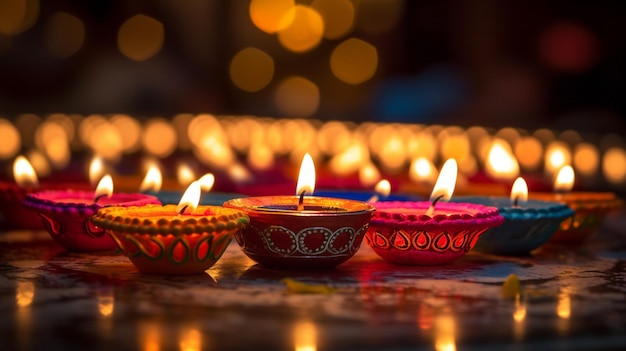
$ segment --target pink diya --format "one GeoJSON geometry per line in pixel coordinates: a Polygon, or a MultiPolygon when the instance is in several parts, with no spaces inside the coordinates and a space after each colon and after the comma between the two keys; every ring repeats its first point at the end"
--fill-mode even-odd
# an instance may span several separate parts
{"type": "Polygon", "coordinates": [[[495,207],[464,203],[437,203],[441,200],[449,200],[453,193],[457,172],[457,167],[455,159],[450,159],[444,164],[431,196],[431,201],[411,202],[402,201],[382,202],[376,204],[376,211],[366,235],[366,241],[378,255],[385,260],[393,263],[411,265],[436,265],[449,263],[457,259],[473,248],[480,236],[488,229],[502,224],[504,220],[495,207]]]}
{"type": "Polygon", "coordinates": [[[250,218],[250,224],[234,236],[246,255],[255,261],[267,267],[282,269],[298,268],[313,269],[331,268],[344,262],[353,256],[359,249],[375,208],[371,204],[359,201],[324,197],[304,196],[305,193],[312,194],[315,186],[315,169],[310,155],[306,154],[301,165],[297,188],[297,192],[301,196],[263,196],[233,199],[225,202],[223,206],[244,211],[250,218]]]}
{"type": "Polygon", "coordinates": [[[2,229],[44,230],[44,227],[36,212],[22,205],[26,195],[41,190],[64,189],[68,188],[81,189],[86,189],[90,186],[86,183],[41,182],[40,182],[34,169],[27,159],[23,156],[18,156],[13,163],[13,173],[15,181],[0,181],[0,213],[2,216],[2,229]]]}
{"type": "Polygon", "coordinates": [[[249,223],[248,217],[241,211],[215,206],[197,206],[201,194],[199,182],[192,182],[181,199],[179,205],[153,205],[122,207],[118,206],[101,208],[91,219],[96,226],[105,230],[140,272],[150,274],[183,275],[202,273],[213,265],[222,255],[231,241],[234,233],[249,223]]]}
{"type": "Polygon", "coordinates": [[[570,245],[580,244],[586,240],[600,228],[607,214],[620,208],[623,206],[623,201],[617,197],[614,193],[606,192],[584,192],[580,191],[572,192],[575,176],[572,166],[566,165],[559,170],[554,182],[554,193],[537,192],[529,194],[529,198],[540,200],[561,202],[567,205],[574,211],[574,215],[562,221],[559,228],[549,241],[549,243],[570,245]]]}
{"type": "Polygon", "coordinates": [[[161,204],[156,197],[138,193],[123,193],[113,194],[113,185],[111,177],[108,175],[103,177],[95,191],[78,191],[70,190],[44,191],[28,194],[23,202],[24,206],[36,212],[39,216],[43,224],[54,240],[69,250],[80,251],[103,251],[115,249],[117,244],[101,229],[95,226],[89,220],[98,210],[106,206],[138,206],[148,204],[161,204]]]}

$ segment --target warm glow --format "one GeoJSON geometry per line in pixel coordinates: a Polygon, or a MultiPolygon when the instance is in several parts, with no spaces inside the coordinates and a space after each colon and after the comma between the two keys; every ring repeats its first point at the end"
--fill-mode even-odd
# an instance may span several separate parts
{"type": "Polygon", "coordinates": [[[201,190],[205,192],[209,192],[211,191],[213,187],[215,182],[215,178],[213,174],[212,173],[208,173],[203,175],[199,180],[198,178],[198,183],[200,184],[201,190]]]}
{"type": "Polygon", "coordinates": [[[346,83],[354,85],[363,83],[373,77],[377,69],[378,63],[378,52],[374,46],[360,39],[350,38],[339,44],[332,52],[330,58],[330,66],[333,73],[338,79],[346,83]]]}
{"type": "Polygon", "coordinates": [[[278,84],[275,95],[275,104],[279,112],[288,117],[308,117],[316,113],[319,106],[320,96],[320,92],[318,86],[313,82],[305,78],[298,76],[292,76],[284,79],[278,84]]]}
{"type": "Polygon", "coordinates": [[[558,295],[557,308],[556,312],[558,316],[559,317],[563,319],[569,319],[571,315],[571,300],[570,295],[567,291],[563,291],[558,295]]]}
{"type": "Polygon", "coordinates": [[[497,140],[493,142],[488,155],[486,167],[486,172],[493,178],[501,180],[510,180],[516,177],[519,173],[519,165],[506,142],[502,140],[497,140]]]}
{"type": "Polygon", "coordinates": [[[349,0],[314,0],[311,4],[311,6],[320,13],[324,21],[324,38],[329,39],[337,39],[349,33],[353,29],[355,16],[355,9],[353,3],[349,0]]]}
{"type": "Polygon", "coordinates": [[[389,196],[391,192],[391,186],[390,182],[386,179],[382,179],[377,183],[375,187],[375,191],[377,194],[383,198],[385,198],[389,196]]]}
{"type": "Polygon", "coordinates": [[[139,188],[139,191],[142,192],[152,191],[157,192],[161,190],[162,183],[163,181],[161,172],[158,166],[154,164],[151,164],[148,169],[144,178],[139,188]]]}
{"type": "Polygon", "coordinates": [[[526,317],[527,311],[526,304],[520,301],[520,296],[518,295],[520,294],[516,295],[515,305],[515,309],[513,315],[512,315],[515,322],[523,322],[526,317]]]}
{"type": "Polygon", "coordinates": [[[0,134],[3,138],[0,138],[0,159],[8,159],[14,156],[19,152],[21,145],[21,138],[18,130],[12,123],[5,119],[0,118],[0,134]]]}
{"type": "Polygon", "coordinates": [[[39,188],[39,183],[37,175],[34,169],[28,160],[24,156],[20,155],[14,160],[13,167],[13,172],[14,178],[16,182],[20,188],[39,188]]]}
{"type": "Polygon", "coordinates": [[[113,181],[111,175],[107,174],[101,178],[97,186],[95,193],[94,198],[97,199],[103,196],[111,197],[113,193],[113,181]]]}
{"type": "Polygon", "coordinates": [[[521,138],[515,145],[514,149],[515,155],[521,166],[525,169],[531,171],[537,170],[537,169],[541,164],[541,158],[543,154],[543,147],[541,143],[537,138],[531,136],[527,136],[521,138]]]}
{"type": "Polygon", "coordinates": [[[294,0],[251,0],[249,10],[250,17],[255,26],[269,34],[272,34],[289,25],[293,22],[294,13],[291,11],[295,5],[294,0]]]}
{"type": "Polygon", "coordinates": [[[85,36],[85,27],[83,22],[78,18],[66,12],[59,11],[51,15],[46,23],[48,28],[44,31],[45,37],[45,42],[48,50],[52,56],[58,59],[63,59],[71,56],[80,50],[84,42],[85,36]]]}
{"type": "Polygon", "coordinates": [[[27,154],[27,158],[30,162],[32,166],[35,170],[35,174],[39,176],[44,177],[50,174],[51,168],[47,159],[45,155],[35,149],[31,149],[27,154]]]}
{"type": "Polygon", "coordinates": [[[122,148],[126,153],[136,151],[141,145],[141,141],[142,127],[139,121],[132,117],[122,114],[118,114],[111,118],[110,122],[117,130],[120,136],[122,148]]]}
{"type": "Polygon", "coordinates": [[[617,147],[612,147],[605,152],[602,163],[602,167],[604,175],[607,180],[613,184],[621,184],[626,182],[626,152],[623,148],[617,147]]]}
{"type": "Polygon", "coordinates": [[[177,179],[179,184],[185,187],[186,187],[193,181],[194,181],[196,177],[194,171],[186,164],[179,164],[179,165],[177,169],[177,179]]]}
{"type": "Polygon", "coordinates": [[[253,177],[249,170],[240,163],[234,163],[227,168],[227,172],[230,178],[234,181],[238,183],[242,183],[249,182],[253,177]]]}
{"type": "Polygon", "coordinates": [[[143,61],[158,53],[162,48],[164,40],[164,27],[162,23],[151,17],[140,14],[127,19],[121,26],[118,32],[117,40],[118,48],[123,55],[135,61],[143,61]]]}
{"type": "Polygon", "coordinates": [[[321,42],[324,29],[324,22],[320,14],[314,9],[308,6],[302,4],[298,4],[290,9],[284,20],[291,22],[278,31],[278,39],[281,45],[287,49],[294,52],[300,53],[308,51],[314,48],[321,42]]]}
{"type": "Polygon", "coordinates": [[[455,338],[456,330],[455,332],[456,327],[454,317],[449,313],[444,312],[440,314],[435,317],[434,326],[434,335],[435,351],[456,351],[456,346],[455,338]]]}
{"type": "Polygon", "coordinates": [[[231,80],[235,86],[244,91],[249,92],[256,92],[266,87],[271,81],[274,75],[274,61],[270,55],[259,49],[251,47],[249,47],[240,51],[231,59],[229,72],[231,80]]]}
{"type": "Polygon", "coordinates": [[[368,188],[377,183],[381,178],[380,172],[374,164],[369,162],[361,167],[360,166],[359,173],[359,177],[360,183],[363,187],[368,188]]]}
{"type": "Polygon", "coordinates": [[[39,0],[0,0],[0,36],[12,36],[20,33],[31,27],[38,20],[40,7],[39,0]]]}
{"type": "Polygon", "coordinates": [[[106,293],[108,294],[104,294],[98,295],[97,299],[98,307],[100,314],[105,317],[108,317],[112,315],[114,310],[114,297],[113,293],[106,293]]]}
{"type": "Polygon", "coordinates": [[[255,169],[260,170],[266,170],[274,165],[274,153],[270,147],[264,143],[258,142],[251,146],[248,152],[247,161],[250,166],[255,169]]]}
{"type": "Polygon", "coordinates": [[[303,157],[299,173],[296,190],[296,195],[301,195],[303,192],[308,195],[312,195],[314,191],[316,179],[315,168],[313,160],[310,154],[306,153],[303,157]]]}
{"type": "Polygon", "coordinates": [[[35,288],[34,284],[30,281],[18,281],[16,291],[16,302],[19,307],[25,307],[29,306],[32,302],[34,298],[35,292],[35,288]]]}
{"type": "Polygon", "coordinates": [[[146,123],[142,137],[142,141],[145,151],[160,158],[163,158],[170,155],[175,150],[177,143],[177,134],[175,129],[166,119],[160,118],[153,118],[147,123],[146,123]]]}
{"type": "Polygon", "coordinates": [[[575,175],[572,167],[568,165],[561,167],[555,179],[554,186],[554,191],[561,193],[566,193],[571,191],[574,185],[575,175]]]}
{"type": "Polygon", "coordinates": [[[332,157],[328,164],[331,171],[338,176],[346,176],[355,173],[370,156],[366,146],[361,143],[355,143],[340,153],[332,157]]]}
{"type": "Polygon", "coordinates": [[[409,177],[412,182],[432,184],[436,182],[437,176],[437,171],[434,165],[427,159],[423,157],[420,157],[413,160],[410,167],[409,173],[409,177]]]}
{"type": "Polygon", "coordinates": [[[200,201],[202,187],[200,181],[194,181],[189,185],[181,198],[176,210],[178,214],[192,213],[197,207],[200,201]]]}
{"type": "Polygon", "coordinates": [[[337,121],[328,121],[320,127],[315,138],[317,145],[321,151],[328,155],[336,155],[349,147],[352,134],[345,122],[337,121]]]}
{"type": "Polygon", "coordinates": [[[458,168],[457,163],[455,159],[448,159],[444,164],[440,172],[430,197],[431,201],[441,196],[441,200],[446,201],[450,200],[454,191],[456,183],[457,178],[458,168]]]}
{"type": "Polygon", "coordinates": [[[198,329],[192,328],[181,334],[179,341],[179,345],[180,351],[198,351],[202,350],[202,335],[198,329]]]}
{"type": "Polygon", "coordinates": [[[512,187],[510,197],[512,202],[514,206],[518,204],[527,202],[528,198],[528,189],[526,181],[522,177],[518,177],[515,181],[512,187]]]}
{"type": "Polygon", "coordinates": [[[557,141],[552,141],[546,148],[545,162],[544,167],[546,174],[553,175],[564,166],[571,163],[571,154],[568,147],[565,143],[557,141]]]}
{"type": "Polygon", "coordinates": [[[161,351],[160,342],[160,332],[159,323],[152,321],[146,321],[140,323],[139,328],[139,334],[141,350],[144,351],[161,351]]]}
{"type": "Polygon", "coordinates": [[[383,167],[391,171],[396,171],[401,169],[405,166],[407,159],[407,153],[406,146],[401,136],[397,134],[391,136],[386,140],[382,143],[380,152],[379,156],[381,163],[383,167]]]}
{"type": "Polygon", "coordinates": [[[317,351],[317,331],[316,327],[313,323],[309,322],[299,322],[295,324],[294,333],[294,339],[295,343],[294,348],[295,351],[317,351]]]}
{"type": "Polygon", "coordinates": [[[97,157],[94,157],[90,163],[89,170],[89,174],[90,184],[94,185],[95,186],[106,172],[104,165],[104,164],[101,158],[96,156],[97,157]]]}
{"type": "Polygon", "coordinates": [[[595,145],[588,143],[581,143],[575,146],[573,161],[573,165],[575,168],[576,173],[585,176],[590,177],[596,174],[598,167],[600,163],[600,158],[598,149],[595,145]]]}

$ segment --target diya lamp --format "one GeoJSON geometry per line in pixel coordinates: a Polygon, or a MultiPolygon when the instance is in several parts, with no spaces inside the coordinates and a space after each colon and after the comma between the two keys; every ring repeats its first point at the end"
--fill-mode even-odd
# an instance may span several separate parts
{"type": "Polygon", "coordinates": [[[510,197],[486,197],[474,196],[460,197],[453,200],[454,201],[473,203],[489,206],[497,207],[499,212],[504,218],[504,224],[489,229],[480,236],[473,250],[488,253],[502,255],[521,255],[528,254],[545,243],[554,235],[562,221],[573,216],[575,212],[564,204],[559,202],[536,200],[528,200],[528,187],[524,178],[518,176],[512,187],[510,197]]]}
{"type": "Polygon", "coordinates": [[[150,274],[182,275],[202,273],[212,266],[222,255],[232,240],[233,234],[248,224],[249,220],[245,212],[216,206],[198,206],[201,194],[201,183],[195,180],[189,186],[177,204],[132,206],[114,206],[102,208],[90,219],[96,226],[106,231],[122,251],[127,256],[140,272],[150,274]]]}
{"type": "Polygon", "coordinates": [[[100,181],[95,191],[55,190],[35,192],[27,195],[23,202],[24,206],[36,212],[40,218],[43,224],[54,240],[69,250],[80,251],[102,251],[111,250],[116,248],[115,242],[100,229],[91,223],[90,218],[101,208],[108,206],[137,206],[147,204],[161,204],[155,196],[137,193],[113,193],[113,182],[110,175],[105,175],[100,181]]]}
{"type": "Polygon", "coordinates": [[[40,182],[34,169],[28,160],[23,156],[18,156],[14,161],[12,169],[13,173],[14,181],[0,181],[0,211],[3,221],[2,225],[3,229],[43,230],[44,228],[37,214],[30,209],[23,206],[23,202],[27,195],[40,190],[49,189],[79,188],[84,189],[88,185],[83,183],[40,182]]]}
{"type": "Polygon", "coordinates": [[[367,203],[353,200],[312,196],[315,185],[315,169],[312,158],[307,153],[303,159],[300,170],[295,195],[276,196],[263,196],[233,199],[224,203],[225,207],[241,210],[247,213],[250,218],[250,224],[234,235],[246,255],[263,266],[280,269],[291,269],[295,268],[316,269],[331,268],[344,262],[353,256],[359,249],[375,208],[367,203]]]}
{"type": "Polygon", "coordinates": [[[393,263],[411,265],[435,265],[449,263],[460,257],[473,248],[479,238],[487,229],[502,224],[504,220],[495,207],[466,203],[444,203],[452,197],[457,175],[457,165],[455,159],[449,159],[443,166],[433,190],[429,201],[393,201],[376,203],[376,211],[366,235],[366,241],[378,255],[385,260],[393,263]]]}
{"type": "Polygon", "coordinates": [[[574,211],[574,215],[562,221],[559,228],[548,243],[563,244],[580,244],[590,237],[602,224],[606,215],[610,212],[618,209],[623,206],[623,201],[617,197],[614,193],[608,192],[594,192],[572,191],[575,180],[575,175],[572,167],[568,165],[564,165],[558,172],[554,182],[554,193],[537,192],[528,194],[533,199],[562,202],[568,206],[574,211]]]}

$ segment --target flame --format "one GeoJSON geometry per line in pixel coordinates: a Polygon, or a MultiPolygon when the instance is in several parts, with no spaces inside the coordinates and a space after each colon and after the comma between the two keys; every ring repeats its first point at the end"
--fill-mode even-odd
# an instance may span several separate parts
{"type": "Polygon", "coordinates": [[[113,181],[111,175],[107,174],[99,181],[99,182],[96,188],[95,195],[95,199],[97,199],[103,196],[111,197],[113,193],[113,181]]]}
{"type": "Polygon", "coordinates": [[[455,159],[451,158],[446,161],[443,166],[438,177],[430,197],[431,201],[441,196],[443,201],[447,201],[451,198],[455,188],[458,170],[458,166],[455,159]]]}
{"type": "Polygon", "coordinates": [[[559,192],[570,192],[572,189],[574,184],[575,176],[573,168],[569,165],[564,165],[559,171],[555,179],[554,186],[554,191],[559,192]]]}
{"type": "Polygon", "coordinates": [[[389,195],[391,191],[391,187],[390,182],[386,179],[382,179],[376,184],[375,188],[375,192],[384,198],[389,196],[389,195]]]}
{"type": "Polygon", "coordinates": [[[200,201],[202,187],[200,181],[195,181],[190,184],[181,198],[176,210],[178,213],[183,214],[186,212],[192,213],[196,209],[200,201]]]}
{"type": "Polygon", "coordinates": [[[410,179],[414,182],[426,182],[431,184],[435,182],[437,178],[436,170],[434,166],[431,161],[424,157],[420,157],[413,160],[410,167],[409,174],[410,179]]]}
{"type": "Polygon", "coordinates": [[[28,160],[24,156],[20,155],[15,160],[13,164],[13,171],[14,177],[19,187],[24,188],[39,188],[39,182],[36,173],[34,169],[28,160]]]}
{"type": "Polygon", "coordinates": [[[299,174],[296,190],[296,194],[299,195],[304,192],[310,195],[312,195],[314,191],[316,178],[315,169],[312,157],[309,153],[306,153],[303,158],[300,169],[299,174]]]}
{"type": "Polygon", "coordinates": [[[243,183],[250,182],[253,178],[252,174],[248,170],[246,167],[239,163],[234,163],[228,167],[227,172],[231,179],[238,183],[243,183]]]}
{"type": "Polygon", "coordinates": [[[508,144],[504,141],[500,140],[493,141],[493,143],[489,151],[486,167],[486,171],[492,178],[504,180],[511,180],[519,174],[519,165],[508,144]]]}
{"type": "Polygon", "coordinates": [[[157,192],[160,191],[162,184],[162,175],[160,169],[155,164],[151,164],[139,188],[139,192],[153,191],[157,192]]]}
{"type": "Polygon", "coordinates": [[[313,323],[305,321],[301,321],[296,324],[294,330],[294,337],[295,345],[294,349],[297,351],[313,351],[317,350],[317,331],[316,327],[313,323]]]}
{"type": "Polygon", "coordinates": [[[104,164],[101,157],[95,156],[90,163],[89,170],[89,174],[90,184],[95,185],[96,185],[105,173],[105,169],[104,164]]]}
{"type": "Polygon", "coordinates": [[[197,181],[200,183],[201,189],[202,191],[209,192],[213,187],[215,182],[215,178],[213,174],[212,173],[208,173],[204,175],[197,181]]]}
{"type": "Polygon", "coordinates": [[[180,164],[177,169],[177,179],[179,184],[186,187],[187,186],[192,182],[194,181],[196,177],[193,170],[186,164],[180,164]]]}
{"type": "Polygon", "coordinates": [[[515,181],[512,187],[510,197],[512,202],[515,204],[518,202],[526,202],[528,199],[528,187],[526,181],[522,177],[518,177],[515,181]]]}

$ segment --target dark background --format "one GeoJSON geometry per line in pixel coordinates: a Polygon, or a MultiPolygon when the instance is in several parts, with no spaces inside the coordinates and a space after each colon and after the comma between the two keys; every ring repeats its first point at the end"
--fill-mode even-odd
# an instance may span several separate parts
{"type": "Polygon", "coordinates": [[[623,97],[626,90],[626,2],[620,1],[388,1],[402,7],[402,17],[391,30],[381,34],[353,31],[350,36],[364,39],[377,47],[379,58],[378,70],[371,81],[355,86],[331,79],[326,57],[342,39],[323,41],[318,47],[304,54],[289,53],[278,45],[276,38],[255,28],[249,20],[248,1],[104,1],[43,1],[36,23],[26,31],[11,37],[0,35],[0,114],[8,118],[24,113],[129,113],[137,117],[170,116],[179,113],[249,114],[263,116],[283,117],[270,102],[273,84],[282,77],[297,74],[314,81],[320,89],[320,106],[312,117],[324,120],[387,121],[538,128],[543,127],[622,133],[625,129],[626,103],[623,97]],[[165,29],[164,46],[159,53],[146,61],[136,62],[124,57],[116,48],[117,29],[127,18],[142,13],[161,21],[165,29]],[[257,93],[242,92],[229,81],[228,70],[230,60],[236,52],[247,46],[255,46],[273,55],[276,62],[275,77],[268,87],[257,93]],[[45,19],[56,11],[65,11],[81,19],[85,25],[85,42],[77,53],[64,60],[52,58],[44,49],[45,19]]]}

